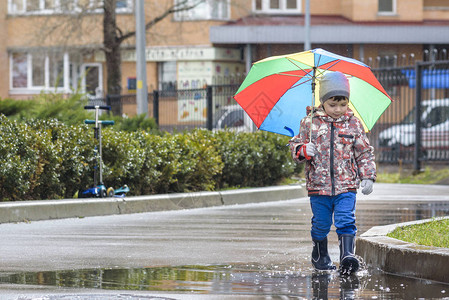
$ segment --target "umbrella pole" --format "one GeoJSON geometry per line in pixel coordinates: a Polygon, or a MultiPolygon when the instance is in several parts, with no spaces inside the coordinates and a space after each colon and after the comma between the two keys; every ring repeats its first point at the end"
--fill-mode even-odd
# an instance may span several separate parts
{"type": "Polygon", "coordinates": [[[312,104],[310,116],[310,125],[309,142],[313,141],[312,140],[312,121],[314,113],[315,101],[315,96],[316,78],[316,67],[313,67],[312,76],[312,81],[311,85],[312,91],[312,104]]]}

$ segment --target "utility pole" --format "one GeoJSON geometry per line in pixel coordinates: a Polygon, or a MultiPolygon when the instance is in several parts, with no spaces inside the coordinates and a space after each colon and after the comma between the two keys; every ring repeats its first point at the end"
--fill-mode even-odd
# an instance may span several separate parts
{"type": "Polygon", "coordinates": [[[145,37],[146,33],[145,26],[145,19],[144,0],[136,0],[135,12],[136,24],[136,64],[137,82],[136,86],[137,106],[137,115],[144,114],[148,117],[148,92],[147,88],[146,67],[146,44],[145,37]]]}
{"type": "Polygon", "coordinates": [[[306,0],[305,7],[305,19],[304,28],[305,32],[304,47],[304,51],[310,50],[311,49],[310,32],[310,0],[306,0]]]}

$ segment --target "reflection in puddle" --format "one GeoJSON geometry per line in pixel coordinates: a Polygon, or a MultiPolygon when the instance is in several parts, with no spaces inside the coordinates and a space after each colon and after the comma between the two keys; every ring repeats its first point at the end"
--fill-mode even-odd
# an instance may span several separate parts
{"type": "Polygon", "coordinates": [[[419,297],[432,298],[441,298],[447,296],[446,290],[449,294],[449,285],[401,277],[391,276],[375,270],[365,270],[349,277],[340,277],[337,272],[326,274],[316,274],[309,270],[301,270],[296,266],[288,267],[282,266],[238,265],[200,266],[156,267],[125,269],[100,269],[7,274],[0,274],[0,282],[31,285],[48,285],[60,287],[85,288],[91,288],[113,290],[135,290],[177,292],[185,292],[218,294],[261,295],[282,295],[300,297],[308,299],[326,299],[330,298],[351,299],[369,298],[374,299],[407,299],[419,297]]]}

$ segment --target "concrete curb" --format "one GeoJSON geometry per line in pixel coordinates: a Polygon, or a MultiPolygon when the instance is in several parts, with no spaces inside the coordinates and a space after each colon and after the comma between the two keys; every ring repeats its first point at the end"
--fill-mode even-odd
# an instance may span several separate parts
{"type": "Polygon", "coordinates": [[[403,275],[404,276],[415,277],[447,283],[449,279],[449,250],[448,248],[442,248],[417,245],[385,236],[398,227],[408,226],[432,221],[433,219],[424,220],[374,227],[363,234],[356,240],[356,254],[364,258],[365,262],[369,265],[379,268],[385,272],[403,275]]]}
{"type": "Polygon", "coordinates": [[[119,198],[63,199],[65,200],[49,200],[0,203],[0,223],[5,223],[83,217],[138,213],[157,211],[174,210],[249,203],[274,201],[294,199],[304,197],[308,194],[305,187],[301,185],[290,185],[286,186],[282,186],[258,188],[253,188],[215,192],[180,193],[119,198]]]}

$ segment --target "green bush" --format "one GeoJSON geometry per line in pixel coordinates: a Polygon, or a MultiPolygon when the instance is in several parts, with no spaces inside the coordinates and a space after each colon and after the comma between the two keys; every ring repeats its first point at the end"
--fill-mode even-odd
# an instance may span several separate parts
{"type": "Polygon", "coordinates": [[[43,120],[35,122],[34,129],[38,132],[46,132],[50,135],[56,157],[47,166],[48,171],[47,177],[58,179],[57,185],[50,187],[43,180],[42,188],[42,195],[45,200],[45,190],[52,190],[59,191],[60,197],[65,198],[71,198],[80,188],[85,188],[93,184],[93,167],[95,164],[93,151],[96,142],[93,137],[93,133],[91,129],[86,126],[68,126],[55,120],[43,120]]]}
{"type": "Polygon", "coordinates": [[[83,107],[87,104],[87,100],[83,94],[73,94],[67,98],[63,98],[62,95],[54,93],[41,93],[33,98],[32,100],[15,100],[5,99],[0,101],[0,113],[3,113],[11,119],[26,121],[32,119],[43,120],[56,119],[68,125],[73,125],[82,124],[85,119],[92,118],[94,115],[92,111],[86,111],[83,107]]]}
{"type": "Polygon", "coordinates": [[[0,162],[2,166],[0,170],[0,196],[3,201],[10,200],[51,199],[72,197],[79,186],[91,181],[89,177],[90,164],[93,164],[89,155],[94,143],[93,139],[89,139],[88,128],[68,126],[54,120],[34,120],[24,123],[9,120],[4,116],[0,116],[0,162]]]}
{"type": "Polygon", "coordinates": [[[288,141],[285,137],[278,135],[261,131],[254,133],[234,133],[230,131],[217,132],[218,138],[217,150],[221,155],[224,166],[221,177],[219,178],[218,183],[220,188],[246,186],[263,186],[277,184],[283,177],[288,177],[296,171],[296,166],[289,156],[286,145],[288,141]]]}
{"type": "Polygon", "coordinates": [[[25,111],[30,109],[31,108],[36,104],[36,102],[32,100],[18,100],[10,99],[6,98],[8,99],[0,99],[0,114],[2,114],[6,116],[17,116],[21,114],[25,111]]]}
{"type": "Polygon", "coordinates": [[[223,165],[219,155],[214,147],[214,138],[211,132],[204,130],[196,130],[189,133],[179,134],[167,134],[163,136],[152,135],[142,131],[133,134],[133,139],[139,143],[138,147],[140,155],[144,159],[139,161],[138,167],[135,170],[134,180],[129,180],[128,186],[132,187],[137,194],[147,194],[177,192],[199,191],[204,190],[214,190],[216,186],[215,178],[221,171],[223,165]]]}
{"type": "MultiPolygon", "coordinates": [[[[25,121],[33,119],[42,120],[57,120],[67,125],[78,125],[83,124],[85,119],[94,119],[94,110],[85,110],[84,107],[87,103],[87,98],[82,94],[72,94],[67,98],[63,98],[61,94],[51,93],[42,93],[29,100],[0,99],[0,114],[3,114],[10,119],[25,121]]],[[[143,130],[157,134],[159,134],[154,118],[148,118],[143,114],[131,117],[114,116],[105,112],[99,118],[103,120],[112,120],[115,122],[114,129],[132,132],[133,131],[143,130]]]]}
{"type": "Polygon", "coordinates": [[[112,118],[117,124],[113,127],[117,130],[119,130],[131,132],[143,130],[150,132],[157,133],[157,125],[155,119],[146,117],[145,114],[135,116],[131,117],[118,117],[112,118]]]}
{"type": "MultiPolygon", "coordinates": [[[[213,132],[200,129],[182,133],[159,135],[140,130],[130,132],[117,130],[113,126],[102,128],[104,172],[103,177],[105,185],[117,188],[126,184],[130,187],[130,195],[144,195],[162,193],[201,191],[210,191],[223,188],[273,185],[297,171],[295,165],[289,157],[286,138],[281,136],[264,132],[250,133],[236,133],[228,131],[213,132]]],[[[76,125],[67,125],[54,119],[32,120],[24,121],[10,120],[1,114],[0,124],[0,199],[4,201],[71,198],[79,191],[93,186],[94,180],[95,155],[94,150],[98,142],[94,139],[92,126],[82,124],[76,125]]]]}

